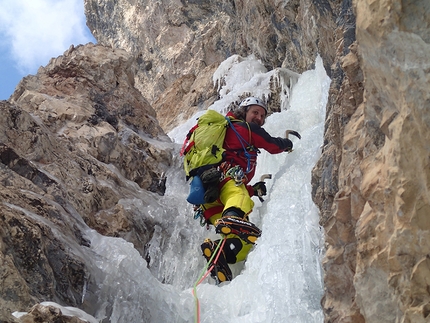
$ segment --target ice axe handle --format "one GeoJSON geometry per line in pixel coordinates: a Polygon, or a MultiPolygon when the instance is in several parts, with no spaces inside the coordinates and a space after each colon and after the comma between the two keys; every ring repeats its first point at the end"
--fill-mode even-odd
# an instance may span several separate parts
{"type": "MultiPolygon", "coordinates": [[[[271,179],[272,177],[272,175],[270,174],[265,174],[260,177],[260,181],[263,182],[267,179],[271,179]]],[[[258,197],[261,202],[265,202],[264,201],[263,197],[262,199],[263,193],[261,189],[257,189],[257,191],[258,197]]]]}

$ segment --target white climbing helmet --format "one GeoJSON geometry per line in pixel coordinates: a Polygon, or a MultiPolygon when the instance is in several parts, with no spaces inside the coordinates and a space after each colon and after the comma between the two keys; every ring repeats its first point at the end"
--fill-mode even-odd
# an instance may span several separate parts
{"type": "Polygon", "coordinates": [[[259,98],[255,97],[248,97],[241,102],[239,106],[242,107],[247,107],[251,105],[257,105],[263,108],[267,115],[268,111],[267,108],[263,101],[259,98]]]}

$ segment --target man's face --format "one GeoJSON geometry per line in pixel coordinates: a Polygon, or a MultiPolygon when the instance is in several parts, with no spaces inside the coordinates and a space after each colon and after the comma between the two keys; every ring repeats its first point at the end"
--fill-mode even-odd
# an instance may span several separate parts
{"type": "Polygon", "coordinates": [[[248,107],[248,111],[246,112],[246,116],[245,121],[249,123],[255,123],[261,126],[265,123],[266,113],[265,109],[257,105],[252,105],[248,107]]]}

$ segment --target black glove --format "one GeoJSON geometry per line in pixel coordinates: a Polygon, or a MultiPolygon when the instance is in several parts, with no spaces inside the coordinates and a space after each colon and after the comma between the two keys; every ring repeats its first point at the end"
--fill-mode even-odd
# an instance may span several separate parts
{"type": "Polygon", "coordinates": [[[260,182],[255,183],[252,187],[254,191],[254,196],[265,196],[267,193],[267,189],[264,181],[260,181],[260,182]]]}

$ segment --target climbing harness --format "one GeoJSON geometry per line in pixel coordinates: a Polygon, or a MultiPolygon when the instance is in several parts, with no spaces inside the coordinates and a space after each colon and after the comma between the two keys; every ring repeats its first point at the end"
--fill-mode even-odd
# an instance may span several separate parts
{"type": "Polygon", "coordinates": [[[217,262],[222,250],[226,240],[226,238],[223,238],[222,243],[218,243],[211,257],[208,262],[207,262],[200,275],[193,287],[193,294],[195,301],[195,323],[200,323],[200,306],[197,294],[197,287],[210,273],[213,268],[217,262]],[[215,256],[215,259],[212,263],[212,261],[215,256]]]}

